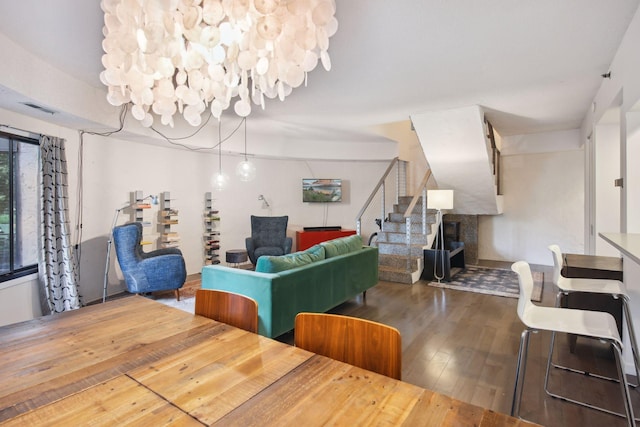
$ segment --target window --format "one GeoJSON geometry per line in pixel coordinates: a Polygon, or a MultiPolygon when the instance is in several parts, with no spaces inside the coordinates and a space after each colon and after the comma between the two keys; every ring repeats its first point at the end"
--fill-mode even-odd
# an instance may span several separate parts
{"type": "Polygon", "coordinates": [[[0,282],[37,272],[38,224],[38,172],[39,144],[38,140],[0,132],[0,282]]]}

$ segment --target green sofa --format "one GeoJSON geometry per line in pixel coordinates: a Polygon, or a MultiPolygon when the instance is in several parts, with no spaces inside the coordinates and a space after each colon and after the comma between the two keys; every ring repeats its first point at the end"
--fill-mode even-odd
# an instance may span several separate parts
{"type": "Polygon", "coordinates": [[[293,329],[296,314],[300,312],[324,312],[350,299],[376,285],[378,281],[378,248],[363,246],[360,236],[354,235],[318,244],[304,251],[280,256],[263,256],[258,259],[255,271],[234,268],[218,265],[205,266],[202,270],[202,288],[224,290],[249,296],[257,301],[259,318],[259,334],[273,338],[293,329]]]}

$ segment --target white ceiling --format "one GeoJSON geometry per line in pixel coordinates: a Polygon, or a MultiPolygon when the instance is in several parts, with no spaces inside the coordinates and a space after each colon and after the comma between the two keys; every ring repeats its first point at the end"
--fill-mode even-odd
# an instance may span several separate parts
{"type": "MultiPolygon", "coordinates": [[[[252,117],[270,120],[298,133],[302,139],[306,132],[349,140],[365,139],[372,127],[409,119],[411,114],[478,104],[486,108],[495,128],[503,135],[578,128],[598,88],[640,0],[342,0],[337,0],[338,33],[330,40],[331,71],[327,72],[320,66],[309,75],[308,86],[296,89],[284,102],[270,99],[264,112],[255,107],[252,117]]],[[[102,87],[97,76],[101,70],[102,11],[97,0],[2,0],[0,4],[0,32],[56,67],[97,87],[102,87]]]]}

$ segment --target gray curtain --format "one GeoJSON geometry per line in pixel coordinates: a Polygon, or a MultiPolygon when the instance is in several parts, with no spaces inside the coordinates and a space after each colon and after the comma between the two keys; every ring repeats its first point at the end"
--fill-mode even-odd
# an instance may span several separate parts
{"type": "Polygon", "coordinates": [[[48,309],[51,314],[80,308],[82,304],[78,289],[78,271],[71,241],[68,210],[68,197],[67,166],[65,152],[65,139],[47,136],[42,136],[40,140],[40,205],[40,225],[41,251],[39,259],[39,272],[41,287],[43,314],[48,309]]]}

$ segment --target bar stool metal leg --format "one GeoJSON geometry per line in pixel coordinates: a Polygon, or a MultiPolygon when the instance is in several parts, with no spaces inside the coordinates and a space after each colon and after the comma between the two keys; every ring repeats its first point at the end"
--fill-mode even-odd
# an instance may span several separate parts
{"type": "MultiPolygon", "coordinates": [[[[636,375],[636,383],[627,383],[630,387],[634,388],[638,387],[640,380],[640,374],[639,370],[640,362],[640,353],[638,350],[637,342],[634,329],[629,310],[628,299],[627,295],[611,295],[617,298],[621,298],[623,303],[622,305],[630,341],[632,354],[634,362],[634,367],[636,375]]],[[[552,366],[555,368],[591,377],[614,382],[619,382],[619,378],[615,378],[573,368],[557,364],[552,361],[552,351],[550,354],[548,365],[552,366]]],[[[563,295],[568,295],[568,292],[559,291],[556,297],[556,307],[560,307],[561,297],[563,295]]],[[[552,341],[551,348],[552,350],[555,336],[555,332],[552,332],[552,341]]],[[[545,390],[546,388],[546,381],[545,383],[545,390]]]]}
{"type": "Polygon", "coordinates": [[[622,363],[622,349],[620,345],[616,342],[611,342],[614,349],[614,353],[616,358],[616,363],[618,371],[621,381],[620,380],[621,389],[622,393],[625,398],[624,402],[625,404],[625,410],[628,423],[630,427],[636,427],[634,412],[627,382],[622,363]]]}
{"type": "Polygon", "coordinates": [[[630,301],[627,295],[621,295],[620,297],[623,303],[623,310],[627,326],[627,329],[631,346],[634,364],[636,375],[636,384],[630,386],[635,387],[640,383],[640,375],[639,371],[640,361],[640,354],[638,348],[635,331],[631,317],[629,306],[630,301]]]}
{"type": "Polygon", "coordinates": [[[530,331],[529,329],[526,329],[522,332],[521,337],[516,370],[516,375],[511,411],[511,415],[519,418],[520,406],[524,385],[524,381],[526,369],[526,364],[528,352],[530,331]]]}
{"type": "MultiPolygon", "coordinates": [[[[609,340],[602,340],[608,343],[613,347],[616,361],[616,366],[619,378],[615,381],[620,384],[625,406],[625,413],[621,413],[573,399],[553,392],[549,390],[548,384],[550,373],[550,369],[552,365],[551,360],[553,352],[555,340],[555,332],[552,332],[549,354],[546,371],[544,385],[545,392],[550,396],[585,407],[620,417],[627,418],[628,426],[635,426],[635,420],[628,384],[622,363],[622,349],[617,342],[609,340]]],[[[589,376],[605,379],[612,379],[608,377],[601,377],[593,374],[589,376]]],[[[582,374],[582,371],[574,370],[569,368],[568,371],[582,374]]]]}

